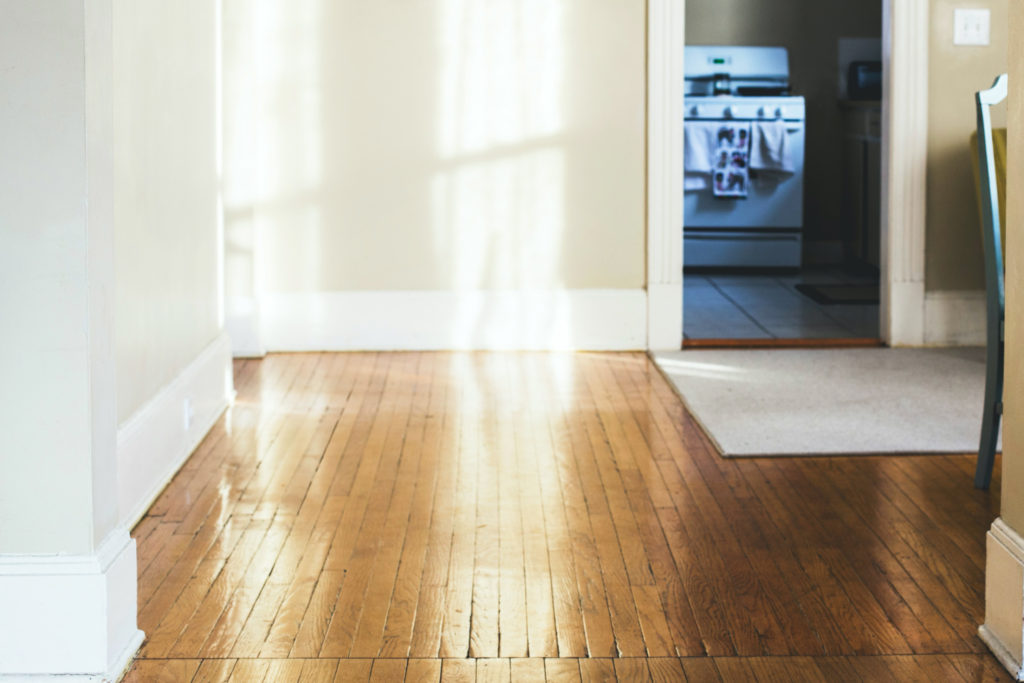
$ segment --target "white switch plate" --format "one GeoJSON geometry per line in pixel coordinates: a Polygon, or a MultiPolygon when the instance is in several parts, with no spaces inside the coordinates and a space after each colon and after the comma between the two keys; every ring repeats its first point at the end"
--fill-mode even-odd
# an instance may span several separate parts
{"type": "Polygon", "coordinates": [[[986,46],[990,44],[990,18],[991,14],[989,9],[955,9],[954,14],[954,45],[973,46],[986,46]]]}

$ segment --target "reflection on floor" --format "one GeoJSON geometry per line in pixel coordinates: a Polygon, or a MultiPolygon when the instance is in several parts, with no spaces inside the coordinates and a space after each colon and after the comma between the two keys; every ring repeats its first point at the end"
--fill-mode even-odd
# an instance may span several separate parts
{"type": "Polygon", "coordinates": [[[798,284],[836,284],[861,285],[877,283],[877,277],[852,275],[836,270],[808,270],[795,274],[684,274],[684,335],[686,339],[792,339],[877,338],[879,334],[879,308],[877,304],[820,304],[795,289],[798,284]]]}

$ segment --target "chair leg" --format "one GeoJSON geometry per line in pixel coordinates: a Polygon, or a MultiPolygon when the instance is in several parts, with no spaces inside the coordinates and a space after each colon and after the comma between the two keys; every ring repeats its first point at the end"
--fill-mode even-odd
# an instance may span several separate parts
{"type": "Polygon", "coordinates": [[[975,477],[975,487],[984,490],[989,489],[994,462],[1001,418],[1001,410],[1003,375],[1003,343],[988,344],[985,400],[983,419],[975,477]]]}

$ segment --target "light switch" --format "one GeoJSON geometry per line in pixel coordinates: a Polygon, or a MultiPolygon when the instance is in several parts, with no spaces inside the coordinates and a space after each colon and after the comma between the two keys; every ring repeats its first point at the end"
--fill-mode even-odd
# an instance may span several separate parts
{"type": "Polygon", "coordinates": [[[955,9],[954,14],[954,45],[971,46],[986,46],[990,44],[990,9],[955,9]]]}

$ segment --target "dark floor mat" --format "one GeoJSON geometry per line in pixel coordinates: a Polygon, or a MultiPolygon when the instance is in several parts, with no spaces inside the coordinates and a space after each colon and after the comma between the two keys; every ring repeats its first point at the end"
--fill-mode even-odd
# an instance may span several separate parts
{"type": "Polygon", "coordinates": [[[879,304],[879,289],[878,285],[810,284],[797,284],[796,289],[809,298],[822,305],[845,304],[851,305],[855,304],[862,305],[879,304]]]}

